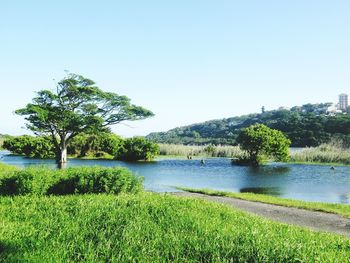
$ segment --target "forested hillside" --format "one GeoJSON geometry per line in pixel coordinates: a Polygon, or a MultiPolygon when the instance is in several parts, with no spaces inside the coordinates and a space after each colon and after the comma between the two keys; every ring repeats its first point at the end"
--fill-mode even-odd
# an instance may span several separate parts
{"type": "Polygon", "coordinates": [[[214,120],[182,127],[172,129],[167,132],[151,133],[146,137],[154,142],[163,143],[186,144],[224,144],[233,145],[237,142],[235,140],[241,129],[249,126],[255,123],[262,123],[272,128],[280,130],[291,139],[293,147],[316,146],[327,141],[333,137],[339,137],[350,143],[350,115],[341,113],[334,115],[327,114],[327,109],[328,103],[325,104],[309,104],[298,107],[294,107],[289,110],[283,109],[263,112],[263,113],[247,115],[218,120],[214,120]]]}

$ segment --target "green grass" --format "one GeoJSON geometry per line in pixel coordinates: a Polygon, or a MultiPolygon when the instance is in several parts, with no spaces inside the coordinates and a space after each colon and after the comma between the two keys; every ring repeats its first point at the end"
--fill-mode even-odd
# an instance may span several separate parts
{"type": "Polygon", "coordinates": [[[323,233],[319,233],[293,226],[277,223],[230,208],[226,206],[195,199],[148,193],[135,195],[81,195],[56,197],[34,196],[0,197],[0,262],[7,262],[166,262],[332,262],[347,262],[350,257],[350,240],[344,237],[323,233]]]}
{"type": "Polygon", "coordinates": [[[330,213],[338,214],[348,218],[350,218],[350,205],[315,202],[309,202],[297,200],[281,198],[273,196],[261,194],[249,193],[239,193],[219,191],[212,190],[206,189],[195,189],[178,187],[178,189],[189,192],[206,194],[216,196],[222,196],[235,198],[252,201],[278,205],[282,206],[300,208],[315,211],[320,211],[330,213]]]}
{"type": "Polygon", "coordinates": [[[18,169],[17,167],[9,165],[2,163],[0,163],[0,178],[6,173],[12,172],[18,169]]]}
{"type": "Polygon", "coordinates": [[[186,157],[189,155],[193,157],[237,157],[242,155],[243,153],[238,146],[224,146],[226,145],[211,146],[208,149],[208,145],[189,145],[167,144],[159,144],[160,150],[160,156],[179,156],[186,157]]]}
{"type": "Polygon", "coordinates": [[[328,165],[341,164],[350,165],[350,150],[346,145],[345,147],[343,142],[338,140],[332,140],[331,142],[321,145],[317,147],[311,147],[291,154],[291,159],[290,161],[295,163],[299,163],[330,164],[328,165]]]}

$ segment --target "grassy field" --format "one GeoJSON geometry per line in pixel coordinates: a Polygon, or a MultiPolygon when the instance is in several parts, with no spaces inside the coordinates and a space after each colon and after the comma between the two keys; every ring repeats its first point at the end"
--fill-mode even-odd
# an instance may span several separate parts
{"type": "Polygon", "coordinates": [[[298,200],[286,199],[267,195],[251,193],[239,193],[219,191],[204,189],[178,188],[182,190],[195,193],[199,193],[216,196],[222,196],[236,198],[246,200],[259,202],[280,205],[282,206],[300,208],[315,211],[321,211],[329,213],[333,213],[341,215],[345,217],[350,218],[350,205],[340,204],[325,203],[315,202],[307,202],[298,200]]]}
{"type": "Polygon", "coordinates": [[[170,261],[177,262],[335,262],[347,262],[350,257],[350,240],[342,237],[324,233],[317,233],[297,227],[276,223],[232,209],[223,205],[215,204],[195,199],[179,198],[168,195],[144,193],[135,195],[81,195],[56,197],[52,196],[34,196],[0,197],[0,262],[16,262],[20,261],[33,262],[162,262],[170,261]]]}

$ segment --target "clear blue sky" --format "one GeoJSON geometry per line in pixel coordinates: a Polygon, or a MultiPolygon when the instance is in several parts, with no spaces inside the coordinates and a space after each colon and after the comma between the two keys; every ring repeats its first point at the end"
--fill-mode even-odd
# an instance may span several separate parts
{"type": "Polygon", "coordinates": [[[54,88],[54,79],[59,80],[65,75],[64,70],[84,75],[96,81],[100,88],[129,96],[134,103],[148,108],[155,112],[156,116],[148,120],[130,123],[132,127],[121,125],[114,127],[114,131],[124,136],[143,135],[153,131],[164,131],[174,127],[212,119],[228,117],[260,111],[262,104],[268,109],[311,103],[336,101],[339,93],[350,91],[350,1],[331,0],[255,1],[214,0],[138,1],[89,1],[77,0],[43,1],[33,0],[29,1],[1,0],[0,5],[0,70],[1,74],[0,133],[19,134],[25,133],[23,119],[13,114],[14,110],[23,106],[31,100],[35,91],[54,88]]]}

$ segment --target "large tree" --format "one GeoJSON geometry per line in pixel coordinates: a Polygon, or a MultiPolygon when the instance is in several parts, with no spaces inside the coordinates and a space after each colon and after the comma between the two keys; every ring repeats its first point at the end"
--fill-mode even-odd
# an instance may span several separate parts
{"type": "Polygon", "coordinates": [[[261,124],[256,124],[242,130],[237,139],[237,141],[242,149],[247,152],[248,156],[248,160],[240,160],[242,161],[246,161],[246,163],[254,165],[259,165],[263,162],[268,158],[273,158],[277,161],[287,161],[289,158],[289,149],[291,142],[281,131],[269,128],[265,125],[261,124]]]}
{"type": "Polygon", "coordinates": [[[16,114],[23,115],[28,122],[26,127],[38,135],[49,135],[55,147],[57,163],[62,164],[67,163],[67,148],[71,140],[80,133],[94,133],[107,130],[110,125],[119,123],[127,120],[131,121],[144,119],[154,115],[151,111],[139,106],[133,105],[128,97],[119,95],[111,92],[105,92],[98,88],[93,81],[80,75],[73,74],[69,74],[64,79],[57,83],[56,91],[45,90],[39,91],[36,97],[24,108],[17,110],[16,114]]]}

